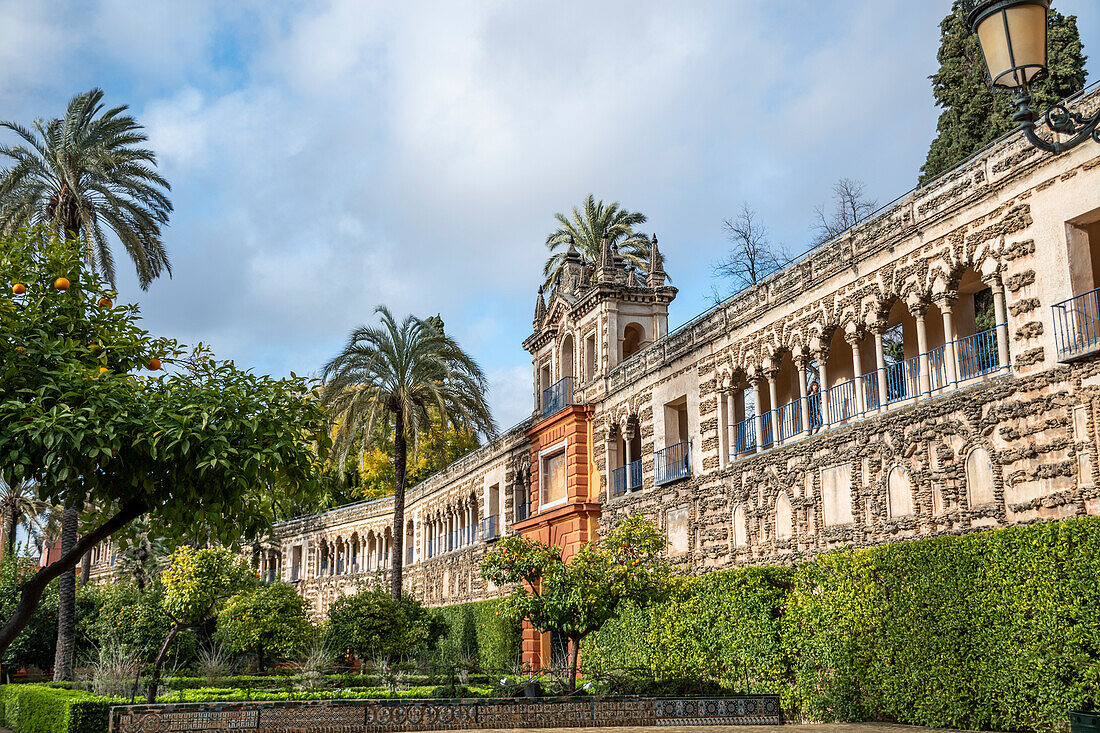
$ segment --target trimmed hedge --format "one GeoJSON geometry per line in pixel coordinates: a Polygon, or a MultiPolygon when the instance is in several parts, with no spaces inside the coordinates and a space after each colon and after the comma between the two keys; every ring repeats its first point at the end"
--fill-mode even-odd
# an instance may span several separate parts
{"type": "Polygon", "coordinates": [[[0,699],[3,711],[3,724],[16,733],[103,733],[108,730],[109,708],[118,701],[81,691],[63,689],[34,684],[11,684],[0,686],[0,699]]]}
{"type": "Polygon", "coordinates": [[[808,719],[831,721],[889,720],[926,726],[1005,730],[1065,730],[1069,709],[1087,709],[1100,703],[1100,518],[1082,518],[822,554],[794,568],[749,568],[718,572],[684,581],[668,601],[646,610],[630,609],[586,643],[583,661],[592,672],[607,674],[626,669],[657,685],[675,679],[712,681],[734,691],[779,692],[785,709],[808,719]]]}
{"type": "Polygon", "coordinates": [[[518,663],[522,640],[521,624],[507,620],[502,612],[503,600],[488,600],[438,608],[434,610],[442,615],[448,625],[448,634],[439,643],[444,660],[453,662],[468,658],[474,660],[478,667],[487,670],[510,670],[518,663]]]}

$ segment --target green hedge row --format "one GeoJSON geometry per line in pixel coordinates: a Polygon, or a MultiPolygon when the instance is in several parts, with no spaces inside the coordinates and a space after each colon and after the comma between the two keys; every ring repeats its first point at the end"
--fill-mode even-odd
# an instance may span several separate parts
{"type": "Polygon", "coordinates": [[[443,607],[435,610],[442,614],[448,625],[448,635],[440,641],[440,648],[444,661],[473,660],[478,667],[487,670],[510,670],[518,663],[522,640],[520,624],[505,619],[502,609],[503,600],[489,600],[443,607]]]}
{"type": "Polygon", "coordinates": [[[812,720],[845,721],[880,719],[938,727],[1043,731],[1065,729],[1069,709],[1087,709],[1100,703],[1100,519],[1084,518],[824,554],[793,568],[750,568],[719,572],[684,581],[666,602],[646,610],[631,609],[592,638],[584,649],[584,665],[598,674],[627,669],[656,682],[679,678],[712,680],[734,690],[780,693],[785,708],[812,720]]]}
{"type": "Polygon", "coordinates": [[[112,704],[118,704],[107,698],[101,697],[88,692],[69,690],[33,684],[10,684],[0,686],[0,708],[3,712],[2,724],[16,733],[103,733],[108,730],[109,709],[112,704]]]}

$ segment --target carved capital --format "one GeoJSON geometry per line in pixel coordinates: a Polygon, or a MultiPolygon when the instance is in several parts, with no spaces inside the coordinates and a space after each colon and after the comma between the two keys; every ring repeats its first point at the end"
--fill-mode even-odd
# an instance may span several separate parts
{"type": "Polygon", "coordinates": [[[994,294],[998,294],[1003,293],[1003,283],[999,271],[982,276],[982,282],[991,288],[994,294]]]}
{"type": "Polygon", "coordinates": [[[928,300],[921,298],[915,298],[907,302],[907,306],[911,314],[915,318],[924,318],[930,304],[928,300]]]}
{"type": "Polygon", "coordinates": [[[935,303],[940,310],[948,310],[952,309],[958,299],[958,294],[957,290],[947,290],[936,293],[932,296],[935,303]]]}

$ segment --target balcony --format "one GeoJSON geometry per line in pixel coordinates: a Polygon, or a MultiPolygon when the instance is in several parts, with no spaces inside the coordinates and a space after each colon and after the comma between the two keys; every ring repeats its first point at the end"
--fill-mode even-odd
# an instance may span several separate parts
{"type": "Polygon", "coordinates": [[[640,459],[620,467],[612,470],[611,481],[611,494],[612,498],[624,495],[630,491],[640,489],[642,485],[642,463],[640,459]]]}
{"type": "MultiPolygon", "coordinates": [[[[1001,358],[998,343],[997,327],[949,342],[922,354],[888,364],[881,370],[874,370],[836,385],[820,393],[796,399],[778,408],[727,426],[730,441],[729,458],[735,460],[787,442],[801,439],[818,431],[844,425],[872,413],[877,414],[895,405],[947,394],[968,382],[1008,369],[1007,360],[1001,358]]],[[[1100,331],[1092,333],[1094,351],[1100,351],[1100,331]]]]}
{"type": "Polygon", "coordinates": [[[690,472],[689,461],[689,452],[690,442],[685,441],[667,447],[654,453],[655,485],[662,485],[689,476],[690,472]]]}
{"type": "Polygon", "coordinates": [[[481,530],[482,540],[486,541],[495,539],[499,537],[499,519],[498,515],[491,515],[482,520],[481,530]]]}
{"type": "Polygon", "coordinates": [[[530,516],[530,502],[522,502],[515,505],[515,522],[521,522],[527,520],[530,516]]]}
{"type": "Polygon", "coordinates": [[[1100,289],[1095,289],[1052,306],[1056,350],[1059,361],[1068,362],[1100,351],[1100,289]]]}
{"type": "Polygon", "coordinates": [[[542,407],[541,414],[544,419],[559,412],[568,406],[573,404],[573,393],[574,377],[565,377],[542,391],[542,407]]]}
{"type": "Polygon", "coordinates": [[[299,566],[292,566],[289,581],[293,583],[294,582],[298,582],[300,579],[300,570],[299,566]]]}

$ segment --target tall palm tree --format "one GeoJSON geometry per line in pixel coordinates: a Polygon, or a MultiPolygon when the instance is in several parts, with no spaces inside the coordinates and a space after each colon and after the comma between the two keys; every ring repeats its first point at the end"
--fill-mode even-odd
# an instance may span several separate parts
{"type": "Polygon", "coordinates": [[[351,449],[366,450],[380,433],[392,434],[395,481],[391,589],[394,599],[401,599],[404,533],[404,499],[409,441],[416,456],[419,435],[427,434],[432,425],[468,430],[490,437],[497,433],[486,399],[487,381],[480,367],[455,341],[444,333],[441,320],[434,318],[423,320],[409,315],[399,325],[385,305],[375,309],[381,317],[381,326],[364,326],[353,331],[344,349],[324,366],[322,400],[330,408],[334,435],[333,466],[343,467],[351,449]]]}
{"type": "Polygon", "coordinates": [[[89,266],[98,269],[114,286],[115,276],[114,259],[105,229],[112,230],[136,266],[139,282],[143,290],[163,272],[171,273],[170,261],[161,241],[161,229],[173,208],[166,195],[171,185],[156,172],[156,154],[140,145],[148,139],[142,126],[126,113],[127,105],[103,111],[103,91],[97,88],[71,98],[64,117],[47,121],[35,120],[31,129],[11,121],[0,121],[0,126],[15,132],[24,144],[0,147],[0,158],[8,158],[12,166],[0,172],[0,234],[6,235],[25,225],[43,225],[80,247],[89,266]]]}
{"type": "Polygon", "coordinates": [[[546,238],[546,245],[551,253],[544,266],[545,283],[548,288],[557,283],[568,247],[571,241],[586,263],[594,266],[600,263],[602,238],[606,234],[612,247],[616,247],[620,255],[645,273],[649,273],[651,242],[646,235],[634,232],[633,227],[646,222],[645,214],[624,210],[617,201],[607,205],[601,200],[597,201],[592,194],[588,194],[580,207],[573,206],[570,217],[558,212],[554,215],[560,226],[546,238]]]}
{"type": "MultiPolygon", "coordinates": [[[[127,105],[104,110],[102,90],[95,88],[71,98],[63,118],[33,121],[32,129],[11,121],[0,121],[0,127],[13,131],[25,144],[0,147],[0,159],[8,158],[12,166],[0,172],[0,237],[28,225],[42,225],[81,250],[85,260],[115,286],[114,258],[104,229],[112,230],[135,265],[140,286],[144,289],[163,272],[171,273],[170,262],[161,240],[161,227],[166,225],[172,206],[166,195],[171,185],[156,172],[156,155],[140,145],[148,140],[143,127],[126,113],[127,105]]],[[[72,680],[72,650],[74,645],[76,577],[71,572],[60,576],[59,627],[54,679],[72,680]]],[[[67,552],[77,541],[79,510],[74,506],[65,508],[62,517],[62,553],[67,552]]]]}
{"type": "Polygon", "coordinates": [[[14,552],[17,530],[21,526],[27,529],[29,536],[43,527],[42,516],[49,508],[49,504],[35,498],[33,487],[29,482],[22,481],[9,484],[0,479],[0,516],[3,522],[2,533],[2,542],[0,542],[0,558],[8,556],[14,552]]]}

